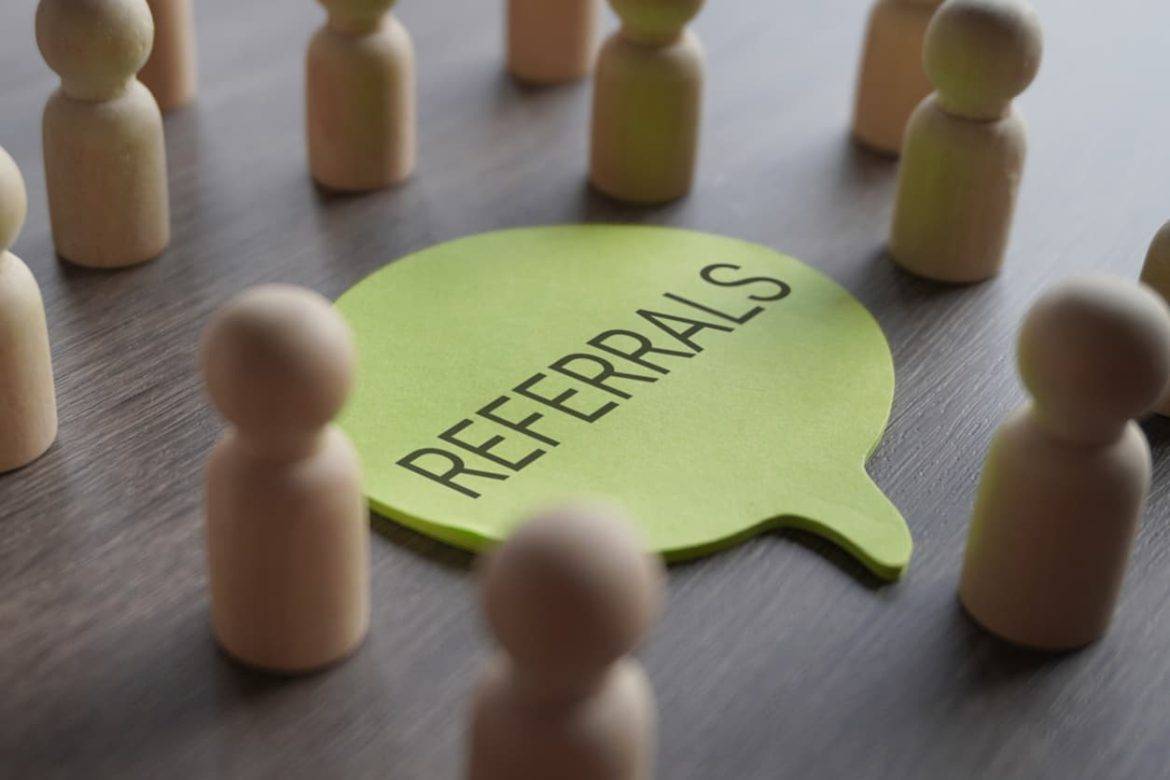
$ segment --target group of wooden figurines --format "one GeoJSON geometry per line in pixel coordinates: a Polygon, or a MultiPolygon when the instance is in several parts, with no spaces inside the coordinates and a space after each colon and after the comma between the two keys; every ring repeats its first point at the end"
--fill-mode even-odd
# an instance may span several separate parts
{"type": "Polygon", "coordinates": [[[617,200],[638,204],[658,204],[678,199],[691,191],[697,162],[705,58],[698,38],[686,27],[703,7],[703,0],[608,0],[622,25],[598,50],[602,0],[507,0],[507,69],[517,80],[529,84],[547,86],[576,81],[592,73],[594,82],[588,180],[594,188],[617,200]]]}
{"type": "MultiPolygon", "coordinates": [[[[691,189],[697,152],[703,65],[701,46],[685,26],[698,12],[704,0],[610,0],[623,22],[621,31],[608,40],[598,59],[593,109],[590,180],[596,188],[617,199],[635,203],[663,203],[683,196],[691,189]]],[[[416,124],[414,58],[410,36],[389,11],[395,1],[320,0],[328,11],[328,20],[311,41],[308,58],[308,109],[310,166],[315,180],[329,188],[344,191],[366,191],[388,186],[408,178],[416,161],[416,124]]],[[[601,0],[510,0],[508,6],[508,69],[521,81],[546,85],[578,79],[593,69],[601,0]]]]}
{"type": "MultiPolygon", "coordinates": [[[[854,136],[860,143],[883,154],[903,157],[888,250],[894,261],[916,275],[943,282],[968,283],[992,278],[1002,267],[1025,156],[1025,125],[1011,105],[1037,75],[1042,45],[1038,16],[1021,0],[878,0],[871,14],[861,66],[854,115],[854,136]]],[[[685,27],[701,8],[703,0],[609,0],[622,25],[594,57],[601,0],[508,0],[508,68],[521,81],[549,84],[580,78],[595,69],[590,179],[595,188],[619,199],[637,203],[658,203],[686,195],[694,179],[703,77],[703,54],[696,38],[685,27]]]]}
{"type": "MultiPolygon", "coordinates": [[[[209,396],[231,425],[209,456],[206,478],[206,532],[212,623],[217,640],[229,655],[250,666],[287,674],[312,671],[342,660],[360,644],[370,624],[369,527],[356,451],[331,420],[345,402],[353,377],[355,353],[347,325],[325,299],[307,290],[283,284],[251,288],[221,308],[206,327],[201,346],[201,364],[209,396]]],[[[474,697],[469,776],[481,780],[521,780],[525,778],[650,778],[656,713],[647,676],[629,654],[659,615],[664,589],[663,565],[649,553],[617,509],[596,504],[568,503],[537,514],[481,562],[482,607],[502,652],[484,671],[474,697]]]]}
{"type": "MultiPolygon", "coordinates": [[[[356,357],[348,327],[326,299],[299,287],[268,285],[246,291],[220,309],[203,332],[201,363],[208,394],[230,424],[209,458],[206,476],[206,537],[214,634],[227,653],[248,666],[289,674],[313,671],[342,660],[360,645],[370,626],[369,526],[356,452],[332,421],[349,393],[356,357]]],[[[1068,279],[1040,296],[1023,322],[1018,341],[1019,371],[1033,400],[1002,425],[990,448],[972,517],[959,594],[969,614],[989,631],[1014,643],[1053,652],[1078,648],[1099,638],[1109,626],[1150,485],[1150,447],[1134,419],[1161,401],[1170,379],[1170,306],[1147,286],[1105,276],[1068,279]]],[[[657,714],[652,691],[640,664],[629,656],[661,611],[664,573],[616,507],[571,502],[539,512],[479,562],[483,612],[500,649],[481,674],[472,702],[467,775],[475,780],[543,780],[549,777],[642,780],[652,777],[657,714]]],[[[1170,276],[1170,223],[1151,249],[1152,272],[1170,276]]]]}
{"type": "MultiPolygon", "coordinates": [[[[47,63],[60,76],[61,86],[47,102],[44,119],[44,161],[54,242],[60,256],[83,267],[120,268],[157,258],[170,242],[170,227],[166,159],[161,112],[189,103],[195,92],[195,43],[190,0],[40,0],[36,21],[37,42],[47,63]]],[[[595,98],[591,180],[599,189],[619,199],[649,204],[678,198],[690,190],[696,156],[703,55],[696,39],[684,28],[703,0],[612,0],[625,23],[601,53],[595,98]]],[[[377,190],[406,180],[414,169],[417,151],[416,80],[411,36],[389,11],[396,0],[319,0],[328,18],[309,43],[306,66],[306,127],[309,167],[314,180],[327,189],[349,192],[377,190]]],[[[510,6],[509,64],[522,79],[547,83],[581,75],[592,66],[599,0],[518,0],[510,6]]]]}
{"type": "Polygon", "coordinates": [[[41,0],[36,11],[36,39],[45,61],[60,76],[60,88],[48,99],[43,118],[44,164],[53,238],[59,256],[81,266],[108,269],[139,264],[159,256],[170,242],[170,217],[164,136],[160,105],[165,111],[184,105],[194,97],[196,86],[195,51],[190,0],[41,0]]]}
{"type": "MultiPolygon", "coordinates": [[[[872,13],[857,94],[854,134],[865,145],[903,157],[889,249],[894,260],[916,275],[948,282],[975,282],[994,276],[1002,265],[1024,159],[1025,132],[1011,101],[1030,84],[1040,66],[1041,38],[1036,14],[1021,0],[879,0],[872,13]]],[[[60,256],[85,266],[112,268],[144,262],[162,253],[170,237],[165,151],[159,103],[166,109],[189,102],[196,88],[190,0],[41,0],[37,14],[37,40],[46,61],[61,76],[61,87],[47,102],[44,121],[46,183],[55,243],[60,256]],[[140,71],[151,91],[134,78],[140,71]]],[[[704,66],[701,46],[686,25],[700,10],[703,0],[610,0],[622,23],[595,55],[601,0],[508,0],[507,64],[516,79],[550,85],[595,73],[589,179],[597,189],[625,202],[658,203],[684,196],[692,186],[697,155],[704,66]]],[[[389,11],[395,0],[321,0],[328,18],[309,43],[306,72],[307,145],[310,171],[319,185],[341,191],[368,191],[404,181],[415,167],[417,140],[414,56],[410,35],[389,11]]]]}
{"type": "MultiPolygon", "coordinates": [[[[206,531],[213,628],[226,653],[250,666],[287,673],[312,671],[344,659],[360,644],[369,626],[369,527],[355,449],[330,420],[345,403],[356,357],[347,325],[325,299],[299,287],[269,285],[245,291],[218,311],[204,332],[200,359],[209,396],[230,424],[209,458],[206,487],[206,531]]],[[[1058,651],[1080,647],[1102,636],[1110,622],[1150,484],[1149,444],[1134,419],[1157,403],[1170,382],[1170,306],[1146,286],[1110,277],[1080,277],[1057,285],[1038,298],[1022,324],[1018,346],[1019,372],[1034,400],[1005,422],[992,443],[974,509],[959,594],[970,615],[994,634],[1028,647],[1058,651]]],[[[629,521],[613,506],[568,502],[537,513],[479,561],[482,609],[500,650],[481,673],[472,702],[467,775],[475,780],[543,780],[550,777],[644,780],[653,776],[657,712],[648,679],[631,653],[662,610],[663,564],[647,553],[629,521]]],[[[1170,273],[1170,225],[1154,244],[1160,273],[1170,273]]]]}
{"type": "MultiPolygon", "coordinates": [[[[230,425],[207,462],[206,531],[213,628],[224,650],[245,664],[289,674],[317,669],[343,659],[360,644],[369,626],[369,527],[356,453],[332,422],[350,390],[356,357],[347,326],[325,299],[301,288],[273,285],[248,290],[220,309],[204,331],[200,360],[209,396],[230,425]]],[[[1146,287],[1107,277],[1068,280],[1039,297],[1020,328],[1019,372],[1033,400],[1003,425],[991,446],[973,513],[959,596],[972,616],[993,633],[1020,644],[1050,650],[1077,648],[1102,636],[1112,615],[1150,481],[1150,449],[1134,420],[1152,407],[1170,415],[1170,317],[1164,299],[1146,287]]],[[[483,609],[503,652],[484,672],[475,696],[469,774],[478,779],[550,777],[645,778],[652,772],[655,712],[647,679],[629,653],[656,618],[662,603],[663,570],[613,508],[571,504],[541,512],[481,562],[483,609]]],[[[936,1],[881,0],[874,14],[858,99],[856,135],[867,144],[904,154],[891,254],[912,272],[951,281],[974,281],[996,273],[1003,254],[1023,153],[1023,129],[1009,103],[1035,75],[1041,45],[1033,12],[1015,0],[948,0],[930,20],[936,1]],[[918,104],[902,136],[912,92],[927,90],[904,51],[906,41],[920,40],[935,95],[918,104]]],[[[167,244],[165,177],[158,107],[133,75],[147,60],[153,34],[144,0],[41,0],[37,40],[63,85],[47,106],[45,161],[55,242],[66,260],[107,268],[147,259],[167,244]],[[138,163],[116,166],[106,157],[114,147],[138,163]]],[[[592,177],[598,187],[626,199],[650,201],[690,186],[702,56],[685,27],[700,1],[613,0],[624,24],[598,60],[592,177]],[[657,137],[629,138],[619,127],[654,127],[657,137]]],[[[397,122],[414,111],[409,37],[385,12],[391,3],[338,2],[309,49],[310,157],[316,178],[338,188],[376,186],[407,174],[413,162],[414,133],[397,122]],[[371,105],[336,86],[355,76],[355,58],[385,76],[371,105]],[[394,141],[370,142],[377,165],[354,150],[355,131],[394,141]],[[343,117],[354,110],[370,121],[354,130],[343,117]]],[[[10,251],[28,209],[23,180],[12,158],[0,149],[0,472],[26,466],[52,445],[57,425],[48,331],[39,290],[27,267],[10,251]]],[[[594,34],[597,8],[583,0],[512,0],[508,66],[526,81],[555,81],[579,76],[592,66],[593,46],[557,27],[567,18],[594,34]]],[[[1142,279],[1163,295],[1170,293],[1170,222],[1150,247],[1142,279]]],[[[155,89],[180,103],[194,91],[189,42],[173,45],[166,71],[188,74],[155,89]]],[[[190,14],[185,2],[159,3],[178,15],[190,14]]]]}
{"type": "MultiPolygon", "coordinates": [[[[44,163],[54,244],[60,257],[82,266],[107,269],[127,267],[151,260],[162,254],[170,242],[170,213],[162,113],[188,104],[196,94],[195,40],[191,0],[40,0],[36,16],[36,38],[45,61],[60,76],[60,88],[49,98],[44,115],[44,163]]],[[[411,173],[415,158],[415,110],[413,54],[408,33],[386,12],[394,0],[320,0],[329,12],[329,22],[311,39],[307,67],[307,132],[309,165],[315,180],[325,187],[351,191],[375,189],[401,181],[411,173]]]]}
{"type": "Polygon", "coordinates": [[[1034,80],[1040,65],[1042,38],[1038,16],[1023,0],[877,0],[870,16],[854,107],[853,134],[859,143],[882,154],[901,156],[899,182],[888,247],[889,256],[906,270],[924,278],[951,283],[974,283],[994,277],[1003,265],[1026,151],[1025,124],[1011,103],[1034,80]]]}

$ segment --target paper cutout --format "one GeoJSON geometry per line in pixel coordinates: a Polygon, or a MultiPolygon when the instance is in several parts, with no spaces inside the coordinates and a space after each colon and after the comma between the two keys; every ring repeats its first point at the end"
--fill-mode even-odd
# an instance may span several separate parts
{"type": "Polygon", "coordinates": [[[340,420],[364,461],[367,496],[376,511],[436,539],[475,551],[504,537],[515,522],[535,508],[567,497],[606,496],[629,507],[653,547],[672,560],[704,555],[771,528],[796,527],[833,540],[882,578],[897,579],[908,563],[912,544],[902,516],[866,475],[864,462],[879,441],[891,408],[895,376],[888,345],[876,321],[848,292],[814,269],[762,246],[691,231],[639,226],[562,226],[493,232],[446,243],[392,263],[348,291],[336,304],[355,331],[360,358],[358,388],[340,420]]]}

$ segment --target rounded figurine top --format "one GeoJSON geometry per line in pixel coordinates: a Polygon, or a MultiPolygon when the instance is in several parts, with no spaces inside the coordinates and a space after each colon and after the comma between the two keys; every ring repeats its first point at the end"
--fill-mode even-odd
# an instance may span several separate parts
{"type": "Polygon", "coordinates": [[[523,679],[541,688],[540,693],[547,696],[572,695],[595,684],[600,674],[636,646],[661,609],[664,573],[658,560],[649,555],[620,509],[598,505],[574,504],[543,512],[522,525],[486,560],[482,573],[482,597],[488,622],[523,679]]]}
{"type": "Polygon", "coordinates": [[[1170,311],[1164,301],[1146,286],[1107,276],[1091,276],[1072,279],[1046,292],[1032,307],[1020,331],[1018,361],[1022,380],[1035,399],[1035,409],[1043,425],[1064,439],[1087,442],[1106,442],[1116,437],[1129,420],[1144,413],[1156,403],[1170,380],[1170,311]]]}
{"type": "Polygon", "coordinates": [[[41,0],[36,13],[36,39],[45,61],[61,77],[63,90],[72,97],[85,100],[105,100],[117,96],[145,64],[153,48],[154,22],[146,0],[41,0]]]}
{"type": "Polygon", "coordinates": [[[7,251],[16,240],[27,214],[27,196],[24,181],[18,166],[6,150],[0,147],[0,254],[7,251]]]}
{"type": "Polygon", "coordinates": [[[1161,227],[1155,236],[1148,250],[1141,275],[1141,281],[1147,284],[1164,297],[1170,296],[1170,220],[1161,227]]]}
{"type": "Polygon", "coordinates": [[[329,15],[331,26],[339,29],[350,30],[357,32],[371,30],[377,28],[381,20],[389,11],[397,0],[317,0],[325,8],[329,15]]]}
{"type": "Polygon", "coordinates": [[[223,306],[214,316],[204,332],[199,356],[208,393],[225,418],[239,429],[242,438],[259,453],[274,457],[297,457],[313,446],[322,430],[342,408],[352,384],[356,355],[348,325],[323,297],[311,291],[290,285],[265,285],[247,290],[223,306]]]}
{"type": "Polygon", "coordinates": [[[1008,111],[1012,100],[1026,89],[1038,72],[1042,50],[1042,37],[1039,19],[1033,8],[1021,0],[947,0],[933,17],[926,35],[924,47],[924,64],[928,76],[936,87],[941,105],[950,112],[971,118],[991,120],[1001,117],[1008,111]]]}
{"type": "Polygon", "coordinates": [[[704,4],[704,0],[610,0],[610,4],[622,21],[622,32],[623,36],[636,42],[654,44],[666,44],[674,41],[682,34],[688,22],[698,14],[704,4]]]}

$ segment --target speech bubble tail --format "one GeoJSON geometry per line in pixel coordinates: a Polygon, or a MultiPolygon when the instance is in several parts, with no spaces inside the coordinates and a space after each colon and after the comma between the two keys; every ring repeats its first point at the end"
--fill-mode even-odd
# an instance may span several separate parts
{"type": "Polygon", "coordinates": [[[833,496],[814,499],[799,511],[784,515],[776,521],[775,526],[801,530],[826,539],[850,554],[879,578],[889,581],[899,580],[907,569],[913,550],[913,541],[908,527],[901,513],[863,469],[861,478],[849,478],[833,496]]]}

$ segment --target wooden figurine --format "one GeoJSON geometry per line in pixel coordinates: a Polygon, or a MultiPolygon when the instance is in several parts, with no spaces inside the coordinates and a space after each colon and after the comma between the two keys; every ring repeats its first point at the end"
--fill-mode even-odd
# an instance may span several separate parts
{"type": "Polygon", "coordinates": [[[135,76],[150,55],[154,31],[147,0],[40,0],[36,17],[36,39],[47,64],[61,76],[61,85],[46,104],[43,127],[44,160],[53,236],[58,255],[79,265],[97,268],[120,268],[153,259],[163,252],[170,239],[168,188],[162,118],[153,95],[135,76]]]}
{"type": "Polygon", "coordinates": [[[972,519],[960,589],[961,600],[973,618],[991,632],[1011,642],[1048,651],[1068,650],[1090,643],[1106,632],[1120,589],[1132,541],[1144,507],[1150,479],[1150,451],[1142,431],[1132,419],[1149,409],[1170,381],[1170,310],[1149,288],[1109,277],[1086,277],[1067,282],[1044,294],[1028,314],[1020,332],[1018,358],[1021,377],[1034,401],[1003,424],[990,448],[972,519]]]}
{"type": "Polygon", "coordinates": [[[597,506],[569,505],[541,514],[521,527],[487,559],[481,573],[482,601],[488,622],[503,650],[485,671],[474,696],[469,773],[471,780],[645,780],[652,778],[657,714],[651,687],[639,663],[628,655],[660,613],[665,575],[658,560],[646,554],[635,534],[614,509],[597,506]]]}
{"type": "Polygon", "coordinates": [[[414,168],[416,156],[416,109],[414,53],[410,35],[389,11],[396,0],[319,0],[328,12],[328,22],[312,37],[307,58],[307,121],[310,168],[314,178],[321,186],[337,191],[358,192],[383,188],[407,179],[414,168]]]}
{"type": "Polygon", "coordinates": [[[535,84],[558,84],[580,79],[589,73],[596,53],[601,0],[508,0],[507,37],[507,69],[517,80],[535,84]]]}
{"type": "Polygon", "coordinates": [[[894,261],[911,273],[940,282],[967,283],[988,279],[999,272],[1006,248],[1025,156],[1025,124],[1012,107],[1012,100],[1030,84],[1038,71],[1042,44],[1037,14],[1022,0],[949,0],[938,10],[927,31],[924,54],[926,71],[937,90],[916,109],[907,127],[889,249],[894,261]]]}
{"type": "Polygon", "coordinates": [[[353,652],[366,636],[369,619],[369,531],[357,456],[350,441],[331,421],[343,405],[352,385],[355,355],[349,328],[326,300],[308,290],[284,285],[268,285],[248,290],[222,308],[206,328],[201,347],[201,364],[209,396],[231,425],[209,457],[206,487],[206,535],[213,630],[227,654],[250,666],[283,673],[307,672],[332,664],[353,652]]]}
{"type": "Polygon", "coordinates": [[[853,122],[853,136],[860,144],[876,152],[893,156],[900,155],[904,130],[911,114],[921,101],[934,90],[923,67],[923,45],[927,26],[942,0],[877,0],[870,13],[857,85],[853,122]]]}
{"type": "Polygon", "coordinates": [[[164,113],[189,104],[195,97],[197,86],[196,51],[192,0],[148,0],[155,24],[154,44],[150,57],[139,73],[139,78],[150,90],[164,113]]]}
{"type": "MultiPolygon", "coordinates": [[[[1150,287],[1165,300],[1170,301],[1170,222],[1166,222],[1156,235],[1149,248],[1141,275],[1141,281],[1150,287]]],[[[1163,416],[1170,416],[1170,387],[1153,410],[1163,416]]]]}
{"type": "Polygon", "coordinates": [[[44,306],[37,282],[26,265],[9,250],[22,227],[27,211],[27,196],[22,176],[15,162],[4,149],[0,147],[0,473],[28,465],[48,449],[56,437],[58,421],[49,341],[44,306]]]}
{"type": "Polygon", "coordinates": [[[598,57],[593,104],[590,179],[594,188],[618,200],[643,204],[662,203],[682,197],[691,189],[697,157],[705,60],[699,41],[685,26],[699,12],[704,0],[609,0],[621,20],[621,29],[607,40],[598,57]]]}

